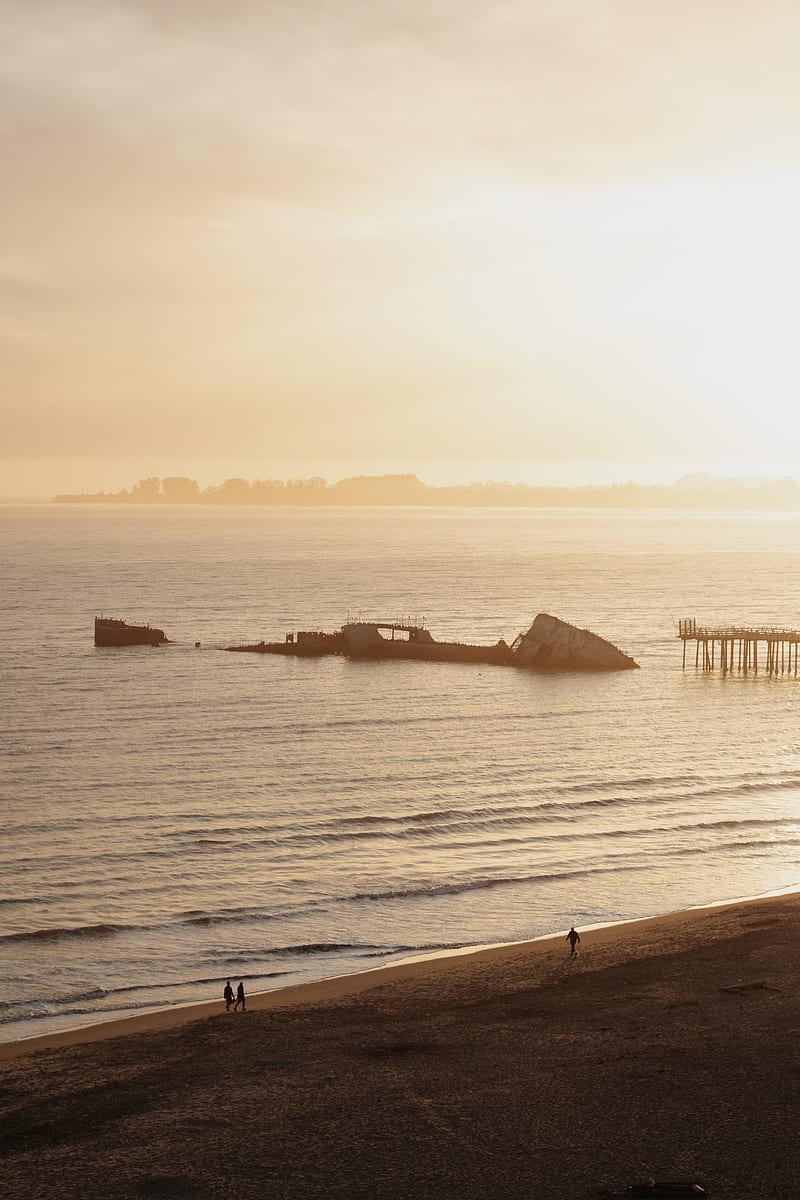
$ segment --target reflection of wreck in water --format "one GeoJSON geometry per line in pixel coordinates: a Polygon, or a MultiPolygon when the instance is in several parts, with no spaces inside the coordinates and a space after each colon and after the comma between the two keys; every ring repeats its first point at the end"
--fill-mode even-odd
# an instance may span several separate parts
{"type": "Polygon", "coordinates": [[[436,641],[422,623],[406,623],[402,621],[351,621],[334,633],[307,631],[286,635],[284,642],[231,646],[228,650],[302,657],[313,657],[336,654],[361,659],[401,659],[440,662],[480,663],[521,667],[539,670],[572,670],[599,671],[637,668],[638,664],[610,642],[587,630],[578,628],[547,614],[539,613],[527,632],[519,635],[510,646],[502,639],[493,645],[478,645],[465,643],[436,641]]]}

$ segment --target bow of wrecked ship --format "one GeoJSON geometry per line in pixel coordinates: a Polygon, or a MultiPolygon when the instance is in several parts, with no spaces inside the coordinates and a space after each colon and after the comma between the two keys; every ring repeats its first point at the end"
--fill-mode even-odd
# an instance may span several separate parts
{"type": "Polygon", "coordinates": [[[265,653],[309,657],[338,654],[360,659],[406,659],[426,661],[480,663],[512,666],[543,671],[610,671],[637,668],[638,663],[610,642],[591,631],[579,628],[548,614],[539,613],[527,632],[519,634],[510,646],[502,639],[493,645],[436,641],[424,625],[390,621],[355,621],[347,623],[336,633],[309,631],[287,634],[283,642],[269,642],[227,647],[232,651],[265,653]]]}
{"type": "Polygon", "coordinates": [[[515,665],[530,668],[568,670],[572,669],[595,670],[617,670],[637,668],[638,663],[609,641],[588,630],[579,628],[549,614],[539,613],[526,633],[519,635],[512,644],[511,650],[515,665]]]}

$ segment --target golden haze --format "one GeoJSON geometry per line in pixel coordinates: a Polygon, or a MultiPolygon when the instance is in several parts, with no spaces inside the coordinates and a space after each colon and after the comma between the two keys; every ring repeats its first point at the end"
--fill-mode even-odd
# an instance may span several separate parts
{"type": "Polygon", "coordinates": [[[412,471],[433,483],[497,477],[533,483],[599,481],[604,463],[633,465],[602,480],[676,478],[675,464],[740,463],[757,474],[797,455],[799,371],[793,325],[800,271],[797,46],[800,8],[783,0],[760,4],[570,0],[443,0],[431,5],[336,3],[163,6],[153,0],[56,0],[43,6],[12,0],[5,8],[0,90],[4,114],[4,218],[0,256],[0,391],[3,397],[1,495],[48,495],[71,488],[118,489],[149,475],[186,474],[203,480],[412,471]]]}

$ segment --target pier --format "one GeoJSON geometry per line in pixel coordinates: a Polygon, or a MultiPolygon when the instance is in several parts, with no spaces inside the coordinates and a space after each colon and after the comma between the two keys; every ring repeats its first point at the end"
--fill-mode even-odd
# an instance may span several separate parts
{"type": "Polygon", "coordinates": [[[683,641],[683,668],[687,665],[687,643],[695,643],[695,668],[705,671],[721,670],[724,674],[737,670],[745,673],[758,672],[759,666],[770,675],[792,674],[796,677],[800,669],[800,631],[783,627],[699,625],[694,618],[684,618],[678,622],[678,637],[683,641]]]}

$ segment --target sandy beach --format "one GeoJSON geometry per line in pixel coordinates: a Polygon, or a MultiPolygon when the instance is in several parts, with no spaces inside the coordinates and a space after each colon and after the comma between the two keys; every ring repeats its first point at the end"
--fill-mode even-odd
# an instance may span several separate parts
{"type": "Polygon", "coordinates": [[[624,1194],[628,1185],[648,1180],[694,1180],[717,1200],[759,1200],[800,1195],[795,1113],[800,1096],[797,1041],[800,1028],[799,895],[790,893],[586,931],[574,959],[563,936],[396,966],[249,998],[247,1013],[227,1013],[221,1000],[0,1046],[0,1153],[4,1196],[66,1200],[90,1197],[292,1198],[319,1197],[543,1197],[558,1200],[624,1194]]]}

